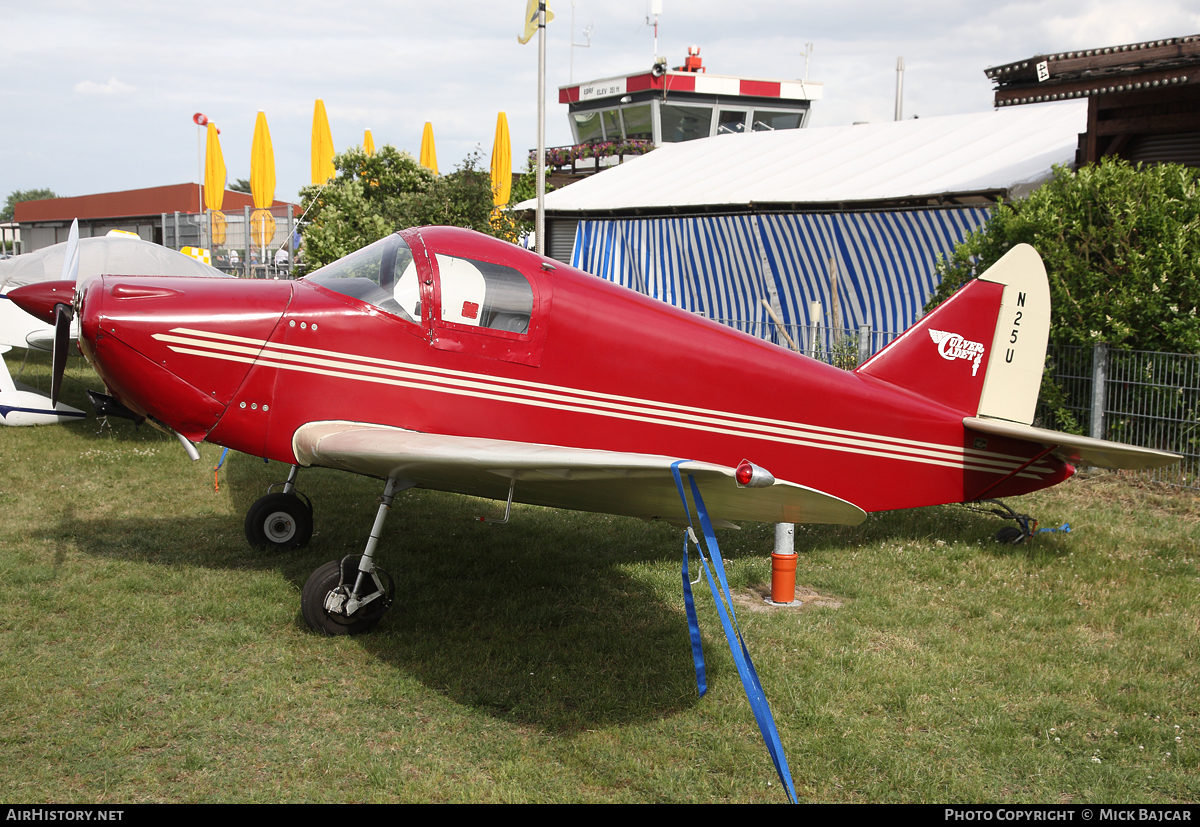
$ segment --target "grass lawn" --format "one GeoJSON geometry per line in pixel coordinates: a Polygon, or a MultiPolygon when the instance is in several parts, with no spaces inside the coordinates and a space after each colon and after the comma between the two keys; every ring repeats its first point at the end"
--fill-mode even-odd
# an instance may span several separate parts
{"type": "MultiPolygon", "coordinates": [[[[380,562],[398,581],[398,601],[373,634],[346,640],[310,634],[299,613],[299,590],[315,567],[363,547],[383,483],[334,471],[303,470],[298,486],[314,500],[316,534],[308,548],[287,554],[252,552],[241,535],[245,511],[287,467],[232,453],[213,490],[218,447],[201,445],[202,461],[191,464],[176,441],[123,421],[103,429],[92,419],[64,426],[0,430],[0,799],[10,802],[389,802],[424,801],[783,802],[705,587],[697,593],[709,667],[709,694],[697,699],[679,579],[681,531],[661,524],[515,505],[509,525],[487,525],[473,518],[502,513],[503,504],[419,490],[400,495],[385,527],[380,562]]],[[[1027,547],[993,543],[999,520],[951,506],[874,515],[859,527],[798,526],[798,582],[815,596],[802,610],[765,610],[756,598],[769,581],[772,526],[752,525],[719,535],[747,640],[776,719],[802,802],[1192,802],[1200,800],[1200,613],[1200,505],[1194,495],[1095,474],[1009,503],[1053,527],[1069,521],[1072,533],[1043,534],[1027,547]]],[[[82,388],[99,382],[77,358],[70,365],[65,401],[84,408],[82,388]]],[[[30,359],[21,381],[46,387],[46,359],[30,359]]]]}

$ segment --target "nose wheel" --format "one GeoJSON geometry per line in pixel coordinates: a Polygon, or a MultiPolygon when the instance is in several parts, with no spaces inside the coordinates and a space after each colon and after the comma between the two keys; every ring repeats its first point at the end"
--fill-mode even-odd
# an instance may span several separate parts
{"type": "Polygon", "coordinates": [[[312,509],[311,502],[296,493],[274,493],[262,497],[252,505],[247,514],[244,527],[246,538],[250,545],[257,549],[288,550],[302,548],[308,544],[313,532],[312,509]]]}

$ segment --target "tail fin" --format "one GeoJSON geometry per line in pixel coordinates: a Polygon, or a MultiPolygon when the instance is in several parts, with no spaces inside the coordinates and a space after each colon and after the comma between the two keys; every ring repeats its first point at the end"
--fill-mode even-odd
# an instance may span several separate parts
{"type": "Polygon", "coordinates": [[[985,416],[1031,425],[1041,382],[1050,325],[1050,298],[1045,268],[1038,254],[1030,245],[1018,244],[987,270],[857,369],[856,373],[901,387],[971,416],[985,416]]]}

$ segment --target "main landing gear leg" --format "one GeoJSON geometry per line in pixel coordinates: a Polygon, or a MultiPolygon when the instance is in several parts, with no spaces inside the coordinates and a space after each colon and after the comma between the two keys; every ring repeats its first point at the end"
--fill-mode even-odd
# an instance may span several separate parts
{"type": "Polygon", "coordinates": [[[373,559],[387,513],[396,494],[414,486],[412,482],[400,482],[394,477],[388,479],[368,542],[362,556],[353,555],[325,564],[310,576],[302,591],[301,608],[305,620],[313,630],[332,636],[364,633],[373,628],[392,604],[395,592],[394,582],[388,573],[376,566],[373,559]]]}
{"type": "Polygon", "coordinates": [[[313,532],[312,505],[309,499],[294,489],[299,467],[293,464],[281,493],[270,493],[279,482],[269,487],[267,495],[256,501],[247,512],[244,528],[246,539],[253,548],[261,549],[288,550],[302,548],[308,544],[313,532]]]}

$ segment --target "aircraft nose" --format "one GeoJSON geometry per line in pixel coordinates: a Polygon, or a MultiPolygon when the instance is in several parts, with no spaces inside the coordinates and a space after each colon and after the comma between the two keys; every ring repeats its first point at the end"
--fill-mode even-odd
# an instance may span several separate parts
{"type": "Polygon", "coordinates": [[[80,307],[80,348],[115,399],[136,415],[149,417],[172,428],[192,441],[201,441],[224,411],[224,404],[194,385],[195,377],[178,375],[164,348],[158,347],[149,333],[159,326],[154,306],[138,300],[157,296],[141,285],[95,279],[83,289],[80,307]]]}
{"type": "Polygon", "coordinates": [[[80,347],[114,397],[134,413],[151,417],[194,441],[202,440],[218,421],[251,368],[257,353],[248,343],[265,342],[272,334],[291,298],[291,281],[257,281],[217,278],[125,277],[103,276],[90,280],[80,291],[80,347]]]}
{"type": "Polygon", "coordinates": [[[55,307],[59,304],[72,305],[76,283],[72,280],[56,280],[33,283],[11,290],[6,295],[20,308],[50,325],[56,324],[55,307]]]}

